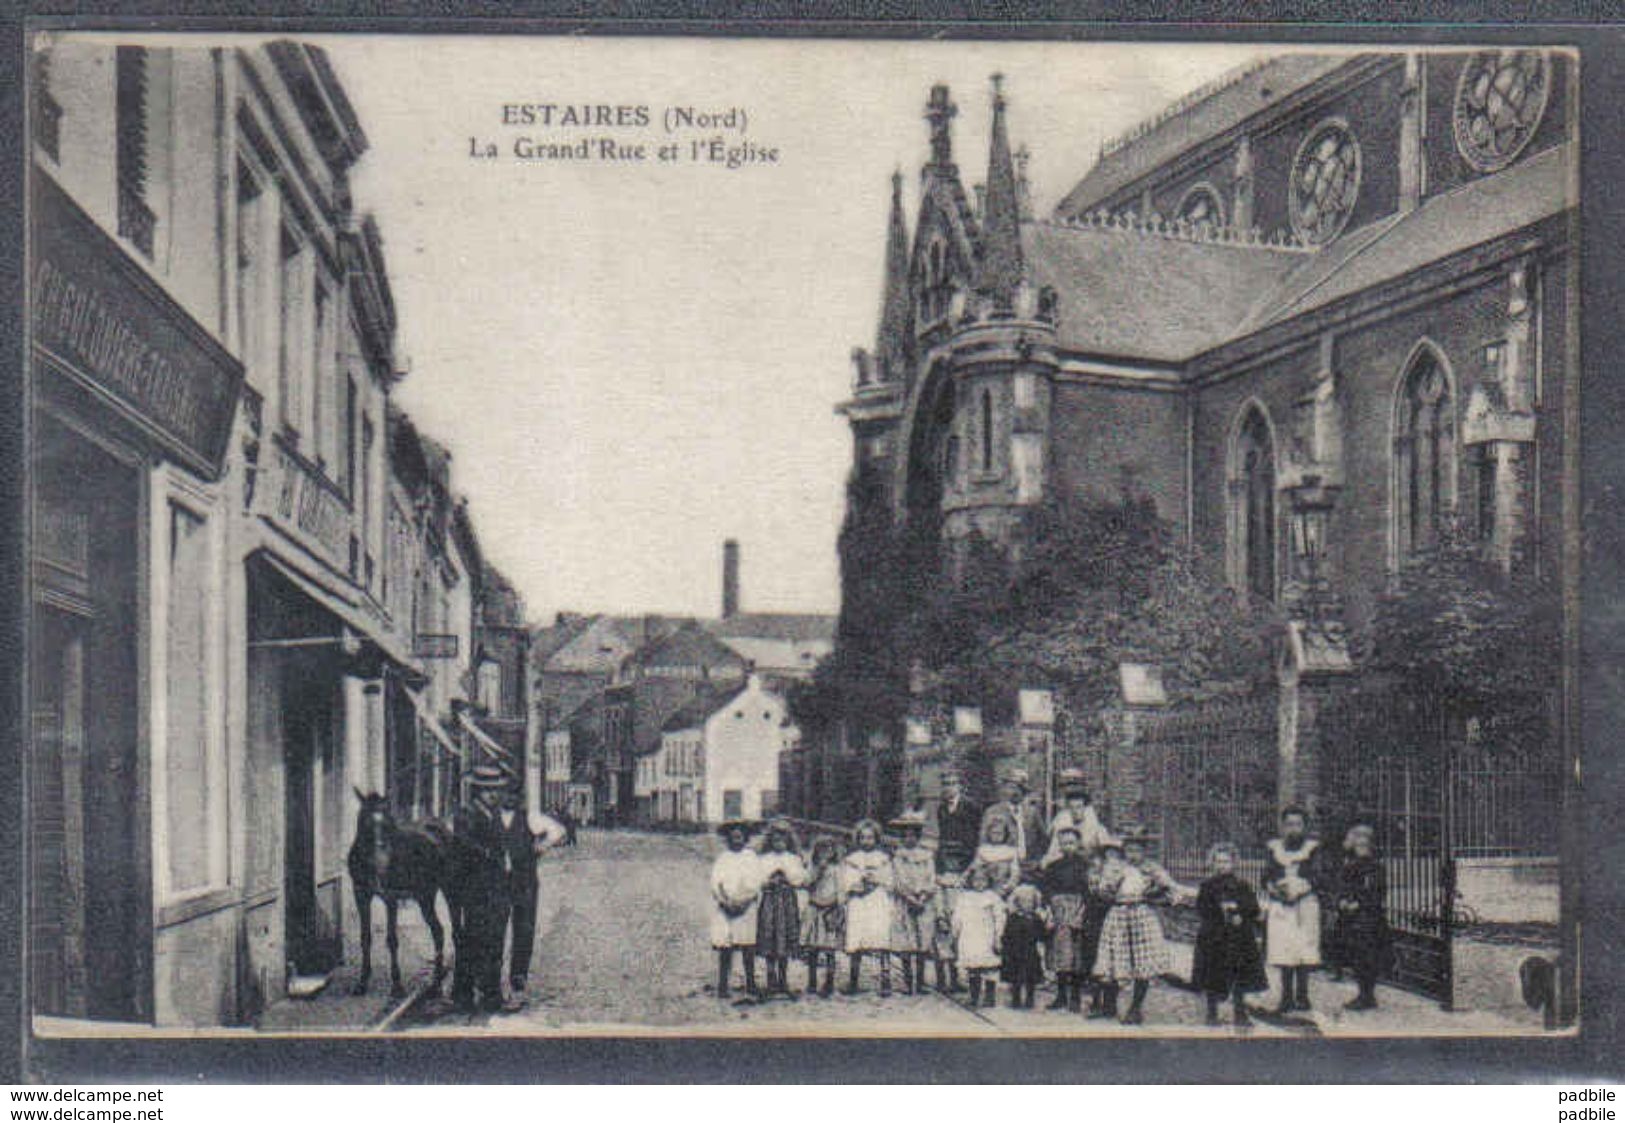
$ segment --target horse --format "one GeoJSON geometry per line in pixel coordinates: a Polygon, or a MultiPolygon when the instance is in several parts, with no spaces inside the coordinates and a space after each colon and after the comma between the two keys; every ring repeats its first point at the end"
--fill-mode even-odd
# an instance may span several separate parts
{"type": "Polygon", "coordinates": [[[398,997],[404,993],[398,960],[397,905],[403,898],[415,899],[432,935],[434,946],[434,975],[429,994],[438,994],[445,976],[444,931],[436,910],[436,894],[445,894],[453,924],[453,937],[457,936],[454,863],[450,837],[439,824],[399,826],[393,818],[385,796],[353,789],[360,803],[354,840],[347,857],[360,924],[363,971],[352,992],[358,996],[367,993],[371,976],[371,900],[376,895],[384,901],[387,918],[387,941],[391,962],[391,996],[398,997]]]}

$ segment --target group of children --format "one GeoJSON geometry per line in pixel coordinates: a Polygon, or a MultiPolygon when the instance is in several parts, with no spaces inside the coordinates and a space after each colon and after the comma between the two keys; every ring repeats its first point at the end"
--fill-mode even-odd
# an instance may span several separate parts
{"type": "MultiPolygon", "coordinates": [[[[1101,828],[1081,788],[1070,790],[1041,860],[1027,860],[1008,816],[988,814],[974,849],[925,846],[925,817],[910,811],[889,823],[893,845],[874,819],[857,823],[848,846],[833,836],[819,836],[804,859],[792,826],[783,819],[770,822],[753,850],[749,823],[729,822],[718,829],[727,844],[712,872],[718,996],[729,996],[733,957],[740,952],[748,994],[760,997],[755,960],[766,963],[766,996],[794,998],[787,974],[791,960],[805,961],[808,996],[834,994],[838,953],[847,956],[846,995],[859,993],[866,960],[878,968],[879,994],[892,994],[894,962],[903,994],[922,993],[929,984],[946,993],[965,994],[972,1007],[993,1007],[1000,982],[1007,986],[1010,1008],[1031,1009],[1047,963],[1057,982],[1051,1009],[1082,1013],[1088,995],[1087,1016],[1140,1024],[1150,984],[1171,969],[1157,904],[1195,904],[1200,922],[1190,982],[1207,997],[1207,1021],[1218,1024],[1220,1003],[1231,1000],[1237,1025],[1248,1023],[1246,996],[1268,989],[1259,928],[1268,925],[1271,963],[1282,969],[1282,1012],[1308,1008],[1307,971],[1319,963],[1319,862],[1299,811],[1285,816],[1282,838],[1272,842],[1263,898],[1237,874],[1238,849],[1221,843],[1210,851],[1211,876],[1195,891],[1179,884],[1145,852],[1146,836],[1128,829],[1115,836],[1101,828]],[[1130,988],[1127,1008],[1118,1013],[1123,987],[1130,988]]],[[[1377,957],[1360,949],[1376,946],[1382,911],[1381,865],[1371,858],[1367,831],[1357,872],[1365,879],[1351,894],[1337,893],[1339,961],[1353,967],[1361,988],[1354,1010],[1373,1006],[1377,957]]]]}

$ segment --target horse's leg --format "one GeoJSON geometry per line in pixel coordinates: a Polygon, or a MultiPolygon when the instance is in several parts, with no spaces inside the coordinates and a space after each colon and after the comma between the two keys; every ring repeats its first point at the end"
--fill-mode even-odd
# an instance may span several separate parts
{"type": "Polygon", "coordinates": [[[372,947],[371,942],[370,908],[371,892],[360,883],[356,883],[353,890],[357,909],[361,944],[361,974],[353,988],[353,994],[362,995],[366,993],[370,984],[372,947]]]}
{"type": "Polygon", "coordinates": [[[434,972],[429,991],[430,996],[438,996],[445,973],[444,958],[444,933],[435,905],[437,892],[432,888],[425,894],[418,894],[417,901],[422,915],[431,933],[434,949],[434,972]]]}
{"type": "Polygon", "coordinates": [[[391,964],[391,997],[399,997],[404,993],[398,959],[397,902],[393,897],[386,897],[387,941],[391,964]]]}

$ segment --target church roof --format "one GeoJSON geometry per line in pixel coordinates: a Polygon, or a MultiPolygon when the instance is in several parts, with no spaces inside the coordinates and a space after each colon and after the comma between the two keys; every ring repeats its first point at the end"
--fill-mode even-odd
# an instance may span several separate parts
{"type": "Polygon", "coordinates": [[[1303,258],[1300,253],[1258,245],[1173,237],[1132,229],[1033,222],[1022,225],[1030,278],[1035,285],[1052,287],[1057,294],[1058,342],[1063,349],[1159,361],[1178,361],[1230,339],[1262,294],[1303,258]]]}
{"type": "Polygon", "coordinates": [[[1182,153],[1224,133],[1292,92],[1314,83],[1350,61],[1354,56],[1292,53],[1252,65],[1219,82],[1210,93],[1185,99],[1137,128],[1126,141],[1108,146],[1097,162],[1056,208],[1058,214],[1073,215],[1093,208],[1182,153]]]}
{"type": "Polygon", "coordinates": [[[1054,288],[1057,297],[1058,343],[1065,350],[1151,361],[1182,361],[1356,293],[1395,280],[1425,266],[1550,217],[1574,205],[1571,189],[1573,145],[1543,151],[1496,175],[1485,176],[1431,198],[1409,213],[1384,217],[1317,250],[1172,235],[1132,227],[1034,222],[1022,226],[1031,283],[1054,288]]]}
{"type": "Polygon", "coordinates": [[[531,653],[532,661],[539,667],[544,667],[554,654],[585,632],[595,621],[596,617],[559,613],[553,624],[538,627],[532,630],[531,653]]]}
{"type": "Polygon", "coordinates": [[[1575,147],[1564,144],[1531,157],[1498,174],[1482,177],[1429,199],[1409,213],[1384,219],[1342,237],[1295,268],[1261,301],[1240,328],[1243,333],[1271,325],[1406,274],[1418,268],[1561,213],[1578,202],[1570,190],[1575,147]]]}
{"type": "MultiPolygon", "coordinates": [[[[643,680],[627,688],[631,696],[631,750],[636,755],[647,755],[659,749],[663,731],[672,715],[684,708],[698,695],[705,694],[716,688],[703,686],[687,680],[655,678],[643,680]]],[[[738,693],[743,681],[735,678],[730,685],[729,695],[738,693]]]]}

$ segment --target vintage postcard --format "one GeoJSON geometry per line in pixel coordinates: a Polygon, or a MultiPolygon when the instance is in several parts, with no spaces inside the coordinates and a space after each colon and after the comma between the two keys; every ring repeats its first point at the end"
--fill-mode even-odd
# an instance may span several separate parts
{"type": "Polygon", "coordinates": [[[134,32],[39,26],[28,41],[28,431],[25,1003],[34,1038],[234,1035],[1251,1038],[1567,1035],[1579,1025],[1576,895],[1578,468],[1579,53],[1549,44],[1483,46],[324,33],[134,32]]]}

